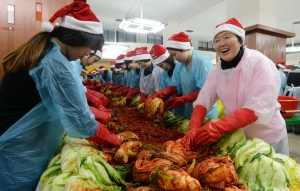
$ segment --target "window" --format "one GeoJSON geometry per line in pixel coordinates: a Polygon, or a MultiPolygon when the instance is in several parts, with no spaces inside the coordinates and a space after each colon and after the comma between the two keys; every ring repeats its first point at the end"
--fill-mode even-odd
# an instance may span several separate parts
{"type": "Polygon", "coordinates": [[[163,37],[162,36],[154,35],[147,35],[147,43],[152,44],[161,44],[162,46],[163,42],[163,37]]]}
{"type": "Polygon", "coordinates": [[[106,30],[104,29],[103,33],[104,39],[105,41],[110,42],[115,42],[115,34],[114,30],[106,30]]]}
{"type": "Polygon", "coordinates": [[[209,51],[215,52],[215,50],[212,42],[210,42],[198,41],[198,50],[209,51]]]}
{"type": "MultiPolygon", "coordinates": [[[[123,31],[116,31],[116,42],[136,42],[136,35],[135,33],[131,33],[123,31]]],[[[104,29],[103,33],[105,41],[110,42],[115,42],[115,31],[113,30],[104,29]]]]}

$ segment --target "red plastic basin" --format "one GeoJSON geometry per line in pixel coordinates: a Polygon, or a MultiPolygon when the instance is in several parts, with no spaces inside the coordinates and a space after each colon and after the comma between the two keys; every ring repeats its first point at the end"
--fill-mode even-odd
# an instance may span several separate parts
{"type": "MultiPolygon", "coordinates": [[[[278,96],[278,101],[281,105],[281,110],[297,110],[300,99],[299,98],[295,98],[290,96],[278,96]]],[[[287,114],[282,114],[283,118],[290,118],[294,116],[296,114],[294,113],[285,113],[287,114]]]]}

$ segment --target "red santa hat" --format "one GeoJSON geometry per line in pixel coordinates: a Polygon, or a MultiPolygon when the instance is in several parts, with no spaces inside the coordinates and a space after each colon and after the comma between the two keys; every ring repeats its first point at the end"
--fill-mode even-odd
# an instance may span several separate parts
{"type": "Polygon", "coordinates": [[[129,60],[129,61],[133,60],[134,52],[134,50],[132,51],[127,52],[124,58],[124,60],[129,60]]]}
{"type": "Polygon", "coordinates": [[[284,69],[285,69],[285,66],[281,64],[277,64],[278,67],[284,69]]]}
{"type": "Polygon", "coordinates": [[[110,63],[110,67],[113,68],[115,68],[116,62],[117,61],[111,61],[110,63]]]}
{"type": "Polygon", "coordinates": [[[166,60],[170,55],[168,51],[167,52],[166,48],[161,45],[157,44],[154,44],[151,49],[149,53],[151,55],[152,59],[152,63],[154,64],[158,64],[166,60]]]}
{"type": "Polygon", "coordinates": [[[100,49],[96,51],[95,55],[99,57],[101,60],[102,56],[102,49],[100,49]]]}
{"type": "Polygon", "coordinates": [[[124,54],[120,54],[117,58],[116,60],[116,64],[120,64],[124,63],[125,54],[124,56],[124,54]]]}
{"type": "Polygon", "coordinates": [[[234,18],[231,18],[231,19],[216,26],[216,27],[213,34],[213,39],[214,39],[216,35],[222,32],[226,31],[231,32],[237,35],[242,38],[244,44],[245,40],[245,29],[244,31],[243,27],[239,22],[239,21],[234,18]]]}
{"type": "Polygon", "coordinates": [[[60,21],[58,24],[59,26],[64,27],[70,29],[81,31],[93,34],[103,34],[103,29],[102,24],[91,10],[89,5],[83,2],[77,1],[76,1],[72,3],[68,5],[67,5],[56,12],[49,20],[49,22],[43,22],[41,27],[45,31],[50,32],[54,29],[54,25],[53,24],[57,18],[61,17],[60,21]]]}
{"type": "Polygon", "coordinates": [[[101,66],[96,70],[101,71],[103,71],[107,69],[103,66],[101,66]]]}
{"type": "Polygon", "coordinates": [[[166,45],[167,48],[173,48],[183,50],[187,50],[192,49],[192,44],[188,36],[184,32],[180,32],[178,33],[173,35],[167,40],[166,45]]]}
{"type": "Polygon", "coordinates": [[[144,47],[140,48],[136,48],[134,51],[134,55],[133,60],[135,61],[144,60],[151,59],[151,56],[148,52],[144,47]]]}
{"type": "Polygon", "coordinates": [[[83,66],[82,71],[83,72],[87,74],[88,72],[85,66],[84,68],[83,66]]]}

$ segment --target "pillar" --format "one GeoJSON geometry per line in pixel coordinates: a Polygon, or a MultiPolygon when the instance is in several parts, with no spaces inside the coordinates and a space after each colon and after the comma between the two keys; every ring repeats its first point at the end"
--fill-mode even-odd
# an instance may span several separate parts
{"type": "Polygon", "coordinates": [[[277,28],[277,9],[276,0],[226,0],[226,14],[227,20],[233,17],[240,21],[244,28],[247,27],[254,25],[259,24],[275,28],[277,28]]]}

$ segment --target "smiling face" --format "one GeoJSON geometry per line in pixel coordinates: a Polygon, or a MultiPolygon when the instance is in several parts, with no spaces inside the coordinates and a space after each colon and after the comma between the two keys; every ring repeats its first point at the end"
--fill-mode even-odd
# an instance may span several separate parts
{"type": "Polygon", "coordinates": [[[139,66],[145,69],[148,69],[149,68],[151,64],[151,60],[147,62],[141,61],[137,61],[137,64],[139,64],[139,66]]]}
{"type": "Polygon", "coordinates": [[[242,45],[239,41],[236,35],[233,33],[225,31],[225,32],[218,33],[214,39],[214,46],[217,53],[219,57],[228,62],[234,59],[240,50],[240,48],[242,45]]]}

